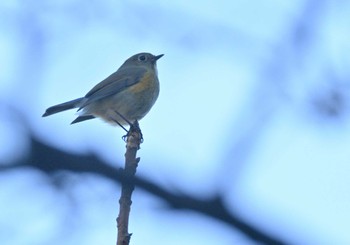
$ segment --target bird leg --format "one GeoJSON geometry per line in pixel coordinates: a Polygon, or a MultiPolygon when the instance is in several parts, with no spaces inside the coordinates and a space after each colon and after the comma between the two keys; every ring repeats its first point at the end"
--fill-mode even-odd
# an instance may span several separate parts
{"type": "Polygon", "coordinates": [[[136,120],[132,123],[125,117],[120,113],[118,111],[114,110],[114,112],[126,122],[129,124],[130,128],[129,130],[125,130],[127,129],[118,122],[119,121],[113,120],[115,122],[124,129],[127,133],[126,135],[122,136],[122,138],[125,142],[127,138],[128,137],[134,132],[138,133],[140,136],[140,141],[142,144],[143,140],[143,136],[140,128],[139,125],[138,121],[136,120]]]}

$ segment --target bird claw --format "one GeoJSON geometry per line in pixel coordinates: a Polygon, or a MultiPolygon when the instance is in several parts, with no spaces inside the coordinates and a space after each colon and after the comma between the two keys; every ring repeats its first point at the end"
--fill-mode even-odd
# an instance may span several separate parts
{"type": "Polygon", "coordinates": [[[143,135],[139,126],[139,124],[137,120],[135,120],[134,123],[130,124],[130,128],[126,135],[122,136],[122,140],[123,138],[124,142],[127,142],[128,137],[132,135],[133,133],[137,133],[139,135],[140,139],[140,143],[143,143],[144,139],[143,140],[143,135]]]}

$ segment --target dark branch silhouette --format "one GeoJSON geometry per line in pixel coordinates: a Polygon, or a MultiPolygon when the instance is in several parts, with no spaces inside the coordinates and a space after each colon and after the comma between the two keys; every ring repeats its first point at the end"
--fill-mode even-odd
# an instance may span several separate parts
{"type": "Polygon", "coordinates": [[[123,183],[130,183],[130,181],[138,188],[143,190],[161,199],[171,208],[179,210],[188,210],[196,212],[227,224],[232,228],[241,232],[254,241],[264,244],[278,244],[282,245],[287,243],[255,227],[228,209],[224,204],[221,197],[217,196],[205,198],[196,198],[183,193],[171,191],[139,176],[129,177],[125,175],[123,170],[112,166],[102,161],[92,154],[83,156],[71,154],[58,150],[46,145],[32,137],[31,142],[32,149],[30,154],[27,158],[15,163],[8,165],[0,165],[0,171],[30,167],[41,171],[49,175],[53,175],[58,172],[63,171],[67,171],[79,174],[86,173],[94,174],[108,179],[118,184],[123,183]]]}

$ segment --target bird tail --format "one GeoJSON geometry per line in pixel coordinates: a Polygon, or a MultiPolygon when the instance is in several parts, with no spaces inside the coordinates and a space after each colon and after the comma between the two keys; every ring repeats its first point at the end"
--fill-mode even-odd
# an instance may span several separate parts
{"type": "Polygon", "coordinates": [[[63,103],[53,106],[48,108],[42,116],[45,117],[59,112],[75,108],[79,107],[79,106],[84,98],[80,98],[63,103]]]}

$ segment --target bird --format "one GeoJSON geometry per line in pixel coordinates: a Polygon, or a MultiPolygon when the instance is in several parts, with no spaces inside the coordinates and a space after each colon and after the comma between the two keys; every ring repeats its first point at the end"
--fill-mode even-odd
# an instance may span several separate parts
{"type": "Polygon", "coordinates": [[[164,54],[154,55],[150,53],[143,52],[134,55],[129,58],[121,65],[119,69],[96,85],[83,97],[49,107],[42,116],[44,117],[64,111],[77,108],[78,117],[70,123],[73,124],[96,118],[100,118],[105,121],[114,125],[116,124],[122,127],[132,122],[141,120],[150,110],[158,98],[160,89],[157,68],[157,60],[161,58],[164,54]]]}

